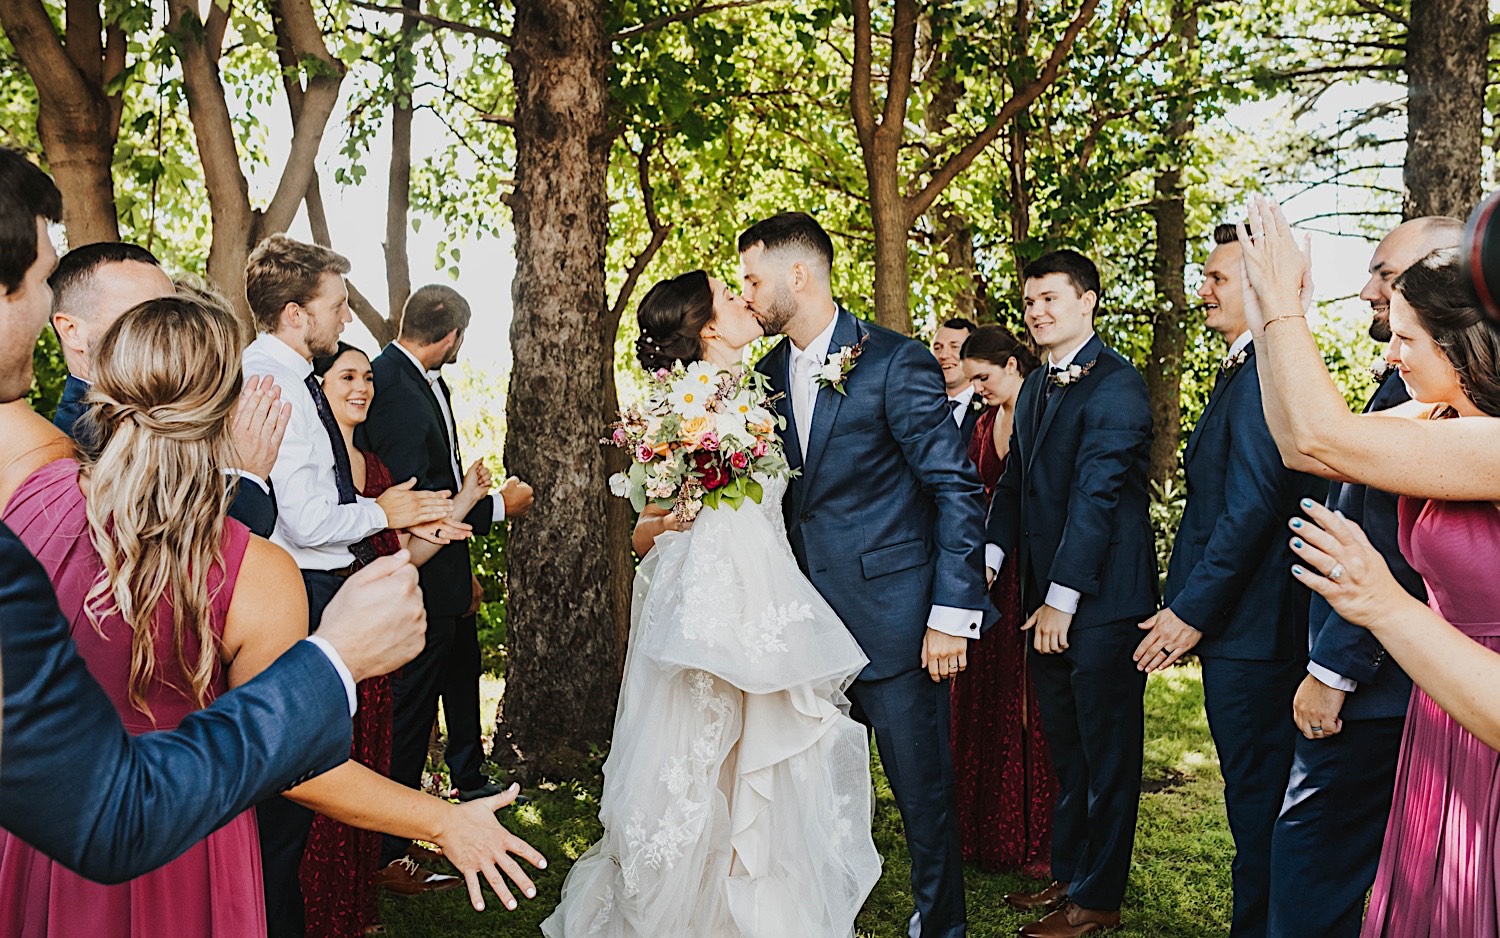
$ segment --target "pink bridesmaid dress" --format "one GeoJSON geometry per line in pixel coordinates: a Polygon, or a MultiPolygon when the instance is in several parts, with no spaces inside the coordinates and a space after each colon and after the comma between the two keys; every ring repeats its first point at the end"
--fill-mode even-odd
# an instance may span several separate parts
{"type": "MultiPolygon", "coordinates": [[[[1368,938],[1492,938],[1500,933],[1497,915],[1500,837],[1500,754],[1463,729],[1419,688],[1414,688],[1406,721],[1391,812],[1362,935],[1368,938]]],[[[1433,609],[1482,646],[1500,652],[1500,509],[1491,503],[1400,500],[1400,544],[1404,555],[1425,579],[1433,609]]]]}
{"type": "MultiPolygon", "coordinates": [[[[18,838],[0,830],[0,936],[7,938],[156,938],[169,935],[239,938],[266,934],[259,847],[253,811],[246,811],[162,868],[119,885],[102,885],[85,879],[48,859],[18,838]]],[[[175,661],[170,606],[163,602],[156,616],[157,681],[146,692],[155,723],[128,700],[131,641],[130,625],[116,615],[102,618],[102,636],[83,611],[84,600],[104,568],[90,537],[76,460],[49,463],[24,481],[5,510],[4,519],[47,570],[88,670],[110,695],[128,731],[135,734],[174,727],[197,706],[175,661]]],[[[225,522],[221,561],[209,571],[215,635],[220,637],[250,534],[245,527],[232,519],[225,522]]],[[[39,812],[61,800],[111,797],[111,792],[74,790],[66,778],[58,778],[54,789],[34,793],[39,812]]],[[[225,674],[218,668],[207,694],[211,700],[226,690],[225,674]]],[[[187,661],[196,659],[196,641],[189,637],[185,649],[187,661]]]]}

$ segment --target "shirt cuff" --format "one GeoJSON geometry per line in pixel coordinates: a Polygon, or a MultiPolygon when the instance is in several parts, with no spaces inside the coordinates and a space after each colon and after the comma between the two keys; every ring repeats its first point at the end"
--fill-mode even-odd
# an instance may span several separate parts
{"type": "Polygon", "coordinates": [[[1309,661],[1307,665],[1307,672],[1318,680],[1331,688],[1349,693],[1356,691],[1358,687],[1358,682],[1343,676],[1313,661],[1309,661]]]}
{"type": "Polygon", "coordinates": [[[369,529],[353,540],[356,541],[391,528],[388,517],[376,499],[356,495],[356,503],[368,518],[369,529]]]}
{"type": "Polygon", "coordinates": [[[1081,596],[1079,591],[1053,582],[1050,586],[1045,600],[1045,604],[1069,615],[1076,614],[1081,596]]]}
{"type": "Polygon", "coordinates": [[[983,614],[979,611],[939,605],[935,605],[931,608],[927,628],[956,637],[961,637],[976,640],[980,638],[980,623],[983,614]]]}
{"type": "Polygon", "coordinates": [[[491,507],[491,517],[490,521],[491,525],[497,524],[505,520],[506,516],[505,506],[503,499],[492,493],[487,499],[491,507]]]}
{"type": "Polygon", "coordinates": [[[998,573],[1003,565],[1005,555],[1004,551],[999,545],[993,544],[985,544],[985,564],[988,569],[998,573]]]}
{"type": "Polygon", "coordinates": [[[313,635],[305,639],[322,651],[336,670],[343,684],[351,717],[355,714],[357,707],[357,699],[355,683],[352,675],[335,648],[329,641],[320,636],[313,635]]]}
{"type": "Polygon", "coordinates": [[[251,481],[257,484],[265,494],[270,494],[270,490],[268,482],[257,475],[246,470],[234,468],[228,468],[223,471],[227,474],[236,475],[243,479],[251,481]]]}

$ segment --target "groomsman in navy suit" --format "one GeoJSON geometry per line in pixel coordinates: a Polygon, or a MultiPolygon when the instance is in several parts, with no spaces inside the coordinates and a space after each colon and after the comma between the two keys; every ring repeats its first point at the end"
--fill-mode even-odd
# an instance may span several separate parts
{"type": "MultiPolygon", "coordinates": [[[[84,400],[90,385],[89,353],[95,341],[125,312],[142,302],[174,294],[177,288],[149,250],[126,242],[100,242],[77,247],[63,256],[48,281],[52,291],[52,320],[69,372],[53,423],[87,448],[88,440],[79,440],[86,427],[78,422],[86,410],[84,400]]],[[[273,428],[274,441],[247,430],[250,415],[286,408],[262,397],[258,381],[248,387],[236,416],[234,441],[244,463],[233,471],[239,478],[229,514],[257,535],[269,538],[278,519],[276,501],[268,479],[281,437],[273,428]]],[[[285,429],[285,413],[279,415],[281,431],[285,429]]]]}
{"type": "MultiPolygon", "coordinates": [[[[1291,773],[1272,839],[1270,894],[1270,934],[1279,938],[1354,938],[1359,934],[1367,893],[1373,883],[1393,795],[1395,771],[1412,682],[1368,630],[1345,621],[1315,594],[1310,605],[1310,660],[1293,704],[1298,729],[1291,773]]],[[[1372,306],[1371,337],[1382,344],[1391,340],[1388,316],[1392,281],[1413,263],[1437,249],[1458,247],[1463,223],[1453,218],[1435,216],[1409,220],[1396,228],[1378,245],[1369,267],[1370,278],[1359,295],[1372,306]]],[[[1396,496],[1358,484],[1333,483],[1326,503],[1361,525],[1398,580],[1412,595],[1426,599],[1423,582],[1398,549],[1396,496]]],[[[1386,370],[1365,412],[1379,412],[1410,400],[1404,384],[1394,369],[1386,370]]]]}
{"type": "Polygon", "coordinates": [[[1060,250],[1036,259],[1023,270],[1026,325],[1049,363],[1028,376],[1020,391],[1006,470],[995,490],[988,522],[986,563],[992,577],[1007,554],[1017,555],[1032,644],[1030,659],[1042,721],[1060,785],[1054,816],[1052,884],[1036,893],[1008,894],[1007,903],[1043,916],[1020,930],[1020,935],[1047,938],[1083,935],[1117,926],[1131,862],[1142,770],[1144,676],[1133,664],[1139,622],[1158,608],[1157,575],[1147,487],[1151,418],[1146,384],[1136,368],[1093,333],[1101,291],[1097,267],[1077,251],[1060,250]]]}
{"type": "Polygon", "coordinates": [[[967,446],[980,415],[985,408],[982,399],[977,398],[975,391],[962,366],[962,348],[967,339],[976,331],[977,326],[967,319],[953,318],[942,323],[934,333],[930,347],[942,370],[948,404],[955,423],[959,427],[962,441],[967,446]]]}
{"type": "Polygon", "coordinates": [[[801,569],[840,617],[871,661],[848,690],[853,717],[872,728],[907,837],[915,911],[907,924],[910,938],[963,938],[967,925],[949,735],[949,678],[965,668],[968,641],[980,639],[987,603],[981,553],[983,491],[946,403],[940,369],[920,342],[858,319],[836,302],[831,293],[833,246],[828,234],[806,213],[783,213],[753,225],[739,239],[744,296],[768,335],[786,335],[756,366],[777,394],[788,464],[799,471],[783,501],[788,540],[801,569]],[[831,358],[851,365],[827,370],[831,358]]]}
{"type": "Polygon", "coordinates": [[[1227,346],[1209,399],[1182,456],[1189,493],[1168,569],[1165,608],[1139,626],[1148,631],[1133,656],[1144,673],[1165,669],[1191,650],[1201,659],[1206,710],[1224,776],[1226,809],[1237,852],[1232,867],[1234,894],[1232,936],[1266,936],[1272,831],[1286,786],[1296,736],[1289,708],[1306,663],[1308,591],[1287,574],[1293,560],[1283,526],[1301,499],[1322,491],[1317,479],[1285,468],[1264,416],[1254,350],[1244,313],[1241,249],[1233,225],[1220,225],[1214,230],[1215,247],[1207,259],[1200,293],[1208,327],[1223,336],[1227,346]]]}

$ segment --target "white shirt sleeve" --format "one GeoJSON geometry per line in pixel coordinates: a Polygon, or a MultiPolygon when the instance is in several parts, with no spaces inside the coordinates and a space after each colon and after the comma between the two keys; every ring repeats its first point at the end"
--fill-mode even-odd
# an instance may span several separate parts
{"type": "Polygon", "coordinates": [[[1343,676],[1313,661],[1309,661],[1307,665],[1307,672],[1324,684],[1332,688],[1346,692],[1355,692],[1358,687],[1358,682],[1343,676]]]}
{"type": "Polygon", "coordinates": [[[317,457],[331,451],[326,430],[315,414],[308,413],[312,404],[294,403],[293,414],[271,475],[278,494],[278,533],[291,545],[301,548],[331,546],[344,547],[389,527],[385,514],[375,500],[357,496],[355,503],[339,504],[337,500],[337,484],[332,462],[317,457]],[[323,444],[321,450],[314,442],[320,438],[323,444]]]}
{"type": "Polygon", "coordinates": [[[357,707],[357,699],[355,683],[351,673],[332,644],[320,636],[313,635],[305,639],[320,649],[329,660],[339,675],[344,687],[351,717],[355,714],[357,707]]]}
{"type": "Polygon", "coordinates": [[[976,640],[981,637],[980,629],[981,611],[938,605],[931,608],[927,628],[953,636],[976,640]]]}
{"type": "Polygon", "coordinates": [[[985,562],[986,566],[991,572],[998,573],[1003,565],[1005,554],[1003,550],[999,545],[993,544],[985,544],[985,562]]]}
{"type": "Polygon", "coordinates": [[[497,494],[492,493],[488,500],[491,507],[491,524],[493,525],[504,521],[506,517],[506,511],[503,499],[497,494]]]}
{"type": "Polygon", "coordinates": [[[251,481],[260,487],[263,492],[270,495],[270,489],[267,481],[255,474],[243,469],[225,469],[224,473],[238,476],[242,479],[251,481]]]}
{"type": "Polygon", "coordinates": [[[1045,604],[1069,615],[1076,614],[1081,596],[1079,591],[1054,582],[1050,584],[1048,592],[1045,600],[1045,604]]]}

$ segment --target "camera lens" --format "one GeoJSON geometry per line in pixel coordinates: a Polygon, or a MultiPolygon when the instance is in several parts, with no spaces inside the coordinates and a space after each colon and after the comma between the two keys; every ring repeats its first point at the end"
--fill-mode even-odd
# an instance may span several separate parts
{"type": "Polygon", "coordinates": [[[1481,202],[1474,210],[1467,223],[1461,249],[1462,262],[1481,305],[1492,318],[1500,320],[1500,190],[1481,202]]]}

